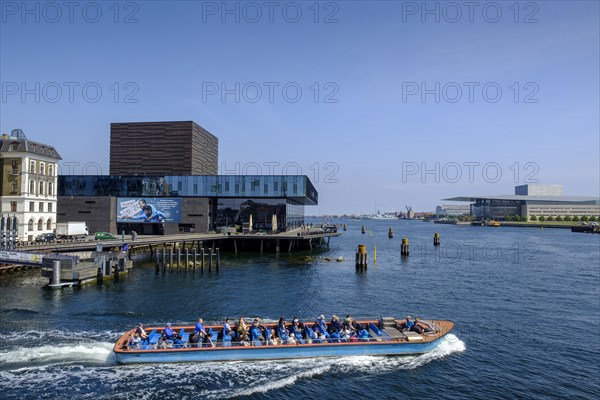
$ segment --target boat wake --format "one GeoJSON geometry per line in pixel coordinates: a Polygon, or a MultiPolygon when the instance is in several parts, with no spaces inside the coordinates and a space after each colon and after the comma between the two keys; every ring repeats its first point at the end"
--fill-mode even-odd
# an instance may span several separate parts
{"type": "MultiPolygon", "coordinates": [[[[453,334],[448,334],[440,344],[429,353],[417,356],[375,357],[371,356],[247,362],[202,363],[117,365],[112,351],[113,343],[98,341],[72,343],[46,344],[36,347],[21,347],[0,351],[0,388],[7,398],[15,397],[26,388],[32,395],[49,396],[48,387],[52,392],[50,397],[67,396],[77,393],[84,398],[88,395],[93,399],[133,398],[156,398],[162,395],[183,395],[188,396],[192,393],[199,398],[229,398],[264,393],[295,385],[300,381],[330,374],[369,374],[373,375],[391,373],[400,370],[412,370],[431,362],[465,350],[465,344],[453,334]],[[112,389],[119,387],[119,394],[112,389]]],[[[32,341],[24,341],[29,345],[32,341]]]]}

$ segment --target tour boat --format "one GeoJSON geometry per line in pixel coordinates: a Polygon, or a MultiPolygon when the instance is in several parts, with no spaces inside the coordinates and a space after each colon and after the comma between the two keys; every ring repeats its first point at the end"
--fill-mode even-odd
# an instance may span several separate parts
{"type": "MultiPolygon", "coordinates": [[[[235,361],[355,356],[371,355],[376,356],[410,355],[426,353],[434,349],[453,328],[455,323],[445,320],[418,321],[428,332],[420,333],[403,330],[405,319],[400,320],[391,317],[381,318],[375,319],[357,320],[356,322],[365,328],[369,337],[355,338],[344,339],[338,338],[323,338],[327,329],[316,327],[313,321],[304,323],[304,334],[293,343],[274,343],[269,340],[257,340],[237,341],[228,335],[222,335],[223,325],[205,326],[211,342],[193,346],[188,342],[190,334],[195,330],[193,325],[179,325],[171,328],[181,336],[180,343],[174,345],[172,341],[159,347],[158,342],[162,335],[162,327],[145,327],[149,337],[149,343],[132,345],[131,339],[135,333],[136,327],[123,334],[113,347],[118,364],[143,363],[195,362],[235,361]],[[314,329],[323,332],[321,339],[309,339],[314,329]]],[[[277,323],[267,323],[263,325],[269,330],[277,330],[277,323]]],[[[248,323],[249,332],[251,327],[248,323]]]]}

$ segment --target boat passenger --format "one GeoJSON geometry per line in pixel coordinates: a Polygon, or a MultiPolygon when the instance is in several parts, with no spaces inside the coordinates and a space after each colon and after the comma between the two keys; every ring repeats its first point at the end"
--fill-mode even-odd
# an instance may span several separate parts
{"type": "Polygon", "coordinates": [[[194,333],[191,334],[188,340],[189,342],[189,347],[199,347],[199,344],[201,340],[200,335],[194,332],[194,333]]]}
{"type": "Polygon", "coordinates": [[[324,315],[320,315],[317,319],[316,325],[315,329],[320,331],[326,338],[329,338],[329,335],[327,326],[324,315]]]}
{"type": "Polygon", "coordinates": [[[172,347],[173,343],[173,342],[168,340],[167,336],[164,333],[158,341],[156,347],[159,349],[167,349],[172,347]]]}
{"type": "Polygon", "coordinates": [[[261,341],[261,342],[265,341],[265,335],[264,337],[259,326],[259,322],[258,319],[255,319],[252,324],[251,329],[251,337],[252,341],[261,341]]]}
{"type": "Polygon", "coordinates": [[[167,323],[163,331],[163,333],[166,337],[168,340],[172,340],[174,338],[175,334],[175,333],[171,328],[171,322],[167,323]]]}
{"type": "Polygon", "coordinates": [[[297,340],[299,340],[303,339],[304,335],[304,331],[303,327],[297,318],[294,318],[293,321],[291,329],[293,334],[297,340]]]}
{"type": "Polygon", "coordinates": [[[340,334],[338,333],[342,331],[342,324],[341,324],[338,316],[337,315],[333,315],[330,323],[328,332],[330,333],[330,336],[334,334],[340,334]]]}
{"type": "Polygon", "coordinates": [[[358,331],[358,336],[359,340],[363,341],[367,341],[369,338],[369,333],[366,327],[361,327],[363,328],[358,331]]]}
{"type": "Polygon", "coordinates": [[[184,343],[181,335],[176,335],[173,342],[173,348],[183,348],[185,344],[184,343]]]}
{"type": "Polygon", "coordinates": [[[207,333],[204,327],[203,326],[203,319],[199,317],[195,326],[195,333],[200,333],[203,338],[207,333]]]}
{"type": "Polygon", "coordinates": [[[232,339],[235,337],[235,333],[231,327],[229,318],[227,318],[223,326],[223,336],[229,335],[232,339]]]}
{"type": "Polygon", "coordinates": [[[134,349],[139,349],[141,341],[141,337],[140,336],[137,332],[132,335],[128,344],[129,348],[134,349]]]}
{"type": "Polygon", "coordinates": [[[415,318],[415,322],[413,328],[412,326],[412,331],[422,334],[428,332],[433,332],[433,330],[425,323],[418,318],[415,318]]]}
{"type": "Polygon", "coordinates": [[[407,315],[405,322],[403,324],[403,331],[412,331],[414,326],[414,321],[412,321],[412,319],[410,315],[407,315]]]}
{"type": "Polygon", "coordinates": [[[149,340],[150,340],[149,336],[144,329],[144,327],[143,323],[139,323],[138,327],[136,329],[135,333],[140,335],[141,340],[141,344],[149,344],[149,340]]]}
{"type": "MultiPolygon", "coordinates": [[[[208,333],[206,333],[203,338],[203,346],[206,347],[214,347],[216,346],[212,339],[211,335],[208,333]]],[[[198,335],[201,336],[201,334],[198,335]]]]}
{"type": "Polygon", "coordinates": [[[248,329],[246,324],[245,323],[243,318],[240,318],[238,323],[237,326],[237,337],[240,342],[244,342],[248,340],[248,329]]]}

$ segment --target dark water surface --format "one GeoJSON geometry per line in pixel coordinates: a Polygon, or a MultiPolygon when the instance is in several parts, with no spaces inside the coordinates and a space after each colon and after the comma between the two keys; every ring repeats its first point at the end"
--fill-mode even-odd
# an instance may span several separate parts
{"type": "Polygon", "coordinates": [[[561,229],[504,228],[447,226],[413,221],[345,221],[349,227],[342,237],[332,239],[329,251],[273,255],[224,254],[219,272],[184,272],[156,275],[151,264],[137,266],[129,277],[117,282],[53,291],[40,289],[46,282],[35,270],[0,276],[0,392],[2,398],[87,398],[94,399],[223,398],[248,396],[254,398],[440,398],[599,398],[600,383],[600,235],[577,234],[561,229]],[[192,322],[201,315],[206,321],[221,322],[225,317],[258,316],[273,321],[281,315],[311,319],[322,313],[361,316],[416,316],[454,320],[458,327],[434,352],[416,357],[358,357],[261,362],[120,366],[115,364],[112,347],[117,337],[136,323],[192,322]],[[353,257],[358,243],[369,245],[369,266],[366,273],[356,273],[353,257]],[[410,238],[411,254],[407,261],[400,258],[399,249],[402,235],[410,238]],[[436,231],[441,233],[442,247],[434,249],[431,238],[436,231]],[[338,264],[323,258],[340,256],[347,260],[338,264]],[[393,227],[397,237],[387,239],[387,228],[393,227]],[[373,245],[377,245],[377,264],[373,264],[373,245]],[[361,225],[365,224],[372,233],[360,234],[361,225]]]}

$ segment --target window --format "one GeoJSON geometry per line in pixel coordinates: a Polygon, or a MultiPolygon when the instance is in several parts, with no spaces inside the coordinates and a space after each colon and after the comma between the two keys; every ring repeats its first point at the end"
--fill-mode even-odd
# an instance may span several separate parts
{"type": "Polygon", "coordinates": [[[44,194],[44,190],[45,184],[44,182],[39,182],[39,194],[44,194]]]}
{"type": "Polygon", "coordinates": [[[35,204],[34,202],[30,202],[29,205],[29,210],[30,212],[34,212],[35,210],[35,204]]]}
{"type": "Polygon", "coordinates": [[[17,212],[17,203],[16,201],[12,201],[11,200],[10,205],[11,212],[17,212]]]}
{"type": "Polygon", "coordinates": [[[38,224],[38,229],[39,231],[43,230],[44,226],[44,224],[43,219],[39,219],[38,224]]]}
{"type": "Polygon", "coordinates": [[[48,195],[53,195],[54,193],[54,187],[53,182],[49,182],[48,185],[48,195]]]}
{"type": "Polygon", "coordinates": [[[20,174],[19,173],[19,161],[17,160],[12,160],[11,167],[11,174],[16,175],[20,174]]]}
{"type": "Polygon", "coordinates": [[[15,142],[11,143],[10,147],[10,151],[18,151],[19,145],[19,143],[18,142],[15,142]]]}
{"type": "Polygon", "coordinates": [[[40,174],[43,175],[45,174],[45,164],[41,163],[40,164],[40,174]]]}
{"type": "Polygon", "coordinates": [[[54,176],[54,167],[53,165],[49,165],[48,168],[48,175],[53,176],[54,176]]]}
{"type": "Polygon", "coordinates": [[[44,210],[44,204],[45,203],[41,202],[39,204],[39,212],[43,212],[44,210]]]}
{"type": "Polygon", "coordinates": [[[12,180],[10,186],[10,194],[17,194],[18,190],[18,184],[16,180],[12,180]]]}
{"type": "Polygon", "coordinates": [[[49,201],[48,206],[48,212],[53,212],[53,203],[50,203],[49,201]]]}
{"type": "Polygon", "coordinates": [[[35,174],[35,169],[36,165],[35,161],[31,161],[30,164],[30,170],[29,172],[33,174],[34,172],[35,174]]]}
{"type": "Polygon", "coordinates": [[[47,222],[46,227],[47,230],[52,230],[52,221],[50,218],[47,222]]]}
{"type": "Polygon", "coordinates": [[[34,220],[32,219],[30,219],[28,223],[28,230],[30,231],[34,231],[34,220]]]}
{"type": "Polygon", "coordinates": [[[35,194],[35,181],[31,180],[30,179],[29,193],[31,194],[35,194]]]}

